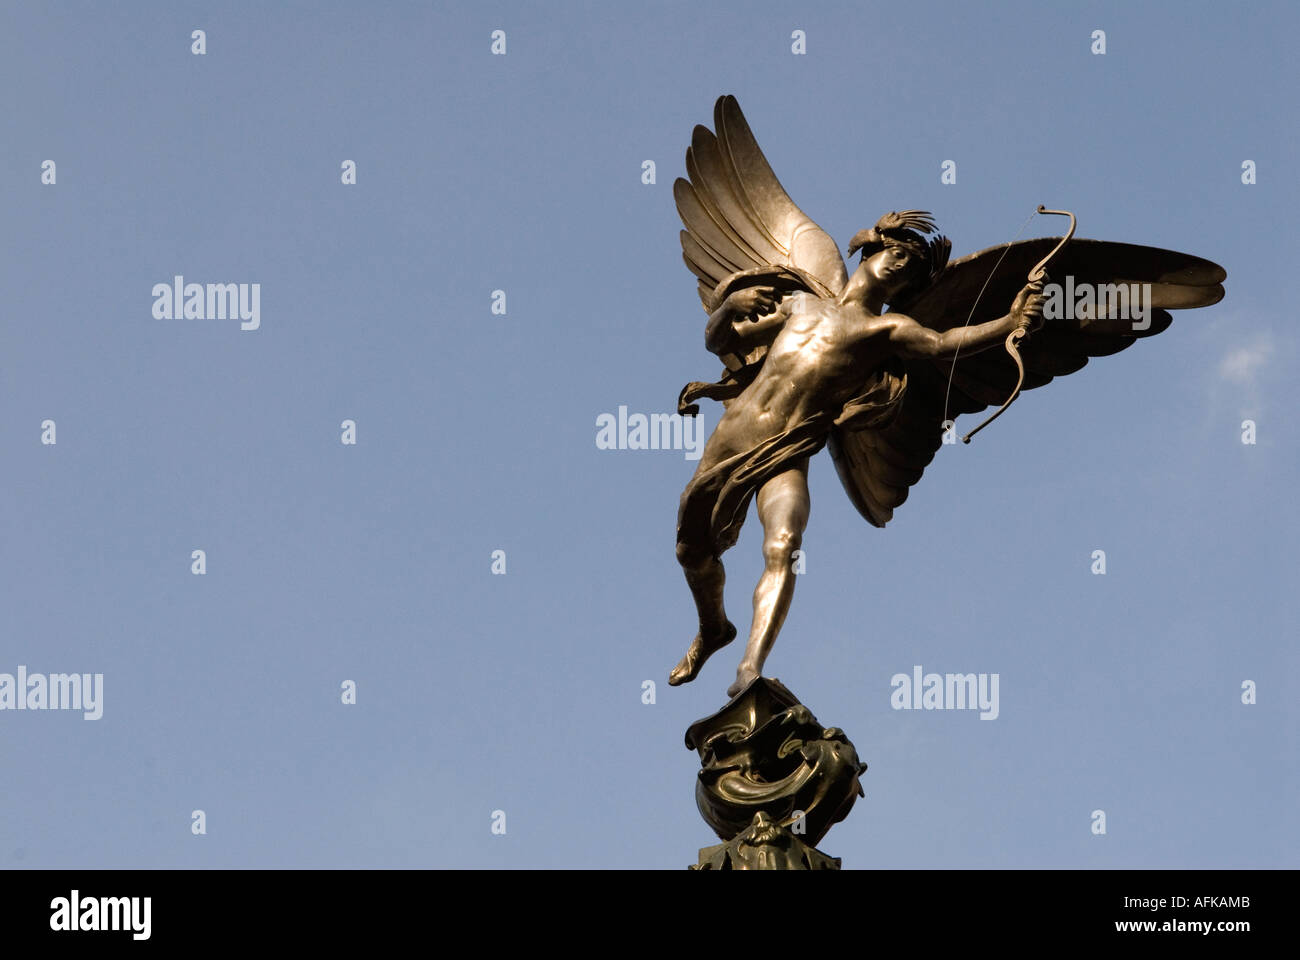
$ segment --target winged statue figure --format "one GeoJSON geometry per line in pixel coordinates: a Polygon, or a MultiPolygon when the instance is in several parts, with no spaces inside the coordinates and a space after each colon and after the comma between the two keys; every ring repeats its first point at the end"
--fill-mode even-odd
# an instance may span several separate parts
{"type": "Polygon", "coordinates": [[[950,261],[951,245],[925,211],[892,212],[852,238],[847,253],[860,259],[851,276],[834,240],[793,203],[771,169],[734,97],[724,95],[715,104],[713,131],[697,125],[685,159],[687,176],[673,184],[683,253],[706,313],[705,347],[725,363],[719,381],[687,383],[679,398],[679,413],[695,416],[701,397],[722,402],[725,409],[680,500],[676,551],[697,608],[699,631],[668,679],[674,686],[694,679],[707,659],[737,636],[725,612],[723,553],[735,544],[752,500],[762,525],[765,568],[754,593],[751,633],[729,694],[734,697],[759,676],[788,611],[795,586],[795,559],[809,515],[809,458],[827,446],[849,498],[869,524],[884,528],[952,431],[954,417],[1008,404],[1020,390],[1037,388],[1170,327],[1170,310],[1207,306],[1222,300],[1225,270],[1208,260],[1154,247],[1073,238],[1049,237],[1005,244],[950,261]],[[1046,276],[1048,261],[1064,286],[1046,276]]]}

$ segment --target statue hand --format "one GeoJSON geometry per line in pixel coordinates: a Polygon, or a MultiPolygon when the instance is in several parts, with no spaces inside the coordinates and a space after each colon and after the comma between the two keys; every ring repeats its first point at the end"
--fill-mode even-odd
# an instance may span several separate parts
{"type": "Polygon", "coordinates": [[[1039,329],[1043,322],[1042,311],[1045,298],[1042,293],[1045,277],[1029,283],[1020,291],[1012,305],[1009,316],[1013,318],[1017,327],[1023,327],[1030,331],[1039,329]]]}
{"type": "Polygon", "coordinates": [[[728,296],[724,304],[728,311],[739,319],[756,320],[760,314],[770,313],[776,306],[775,288],[770,286],[753,286],[736,291],[728,296]]]}

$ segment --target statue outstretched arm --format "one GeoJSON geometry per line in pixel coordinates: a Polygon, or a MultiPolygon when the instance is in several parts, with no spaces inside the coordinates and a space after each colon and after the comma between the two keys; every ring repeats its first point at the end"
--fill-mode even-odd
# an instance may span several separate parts
{"type": "Polygon", "coordinates": [[[1009,313],[997,319],[969,326],[957,326],[944,331],[933,330],[902,314],[887,313],[884,319],[894,321],[890,331],[890,340],[899,356],[909,359],[949,360],[959,353],[969,354],[985,350],[1002,342],[1007,335],[1023,324],[1035,329],[1041,322],[1043,297],[1041,292],[1043,284],[1041,280],[1026,285],[1017,296],[1009,313]]]}

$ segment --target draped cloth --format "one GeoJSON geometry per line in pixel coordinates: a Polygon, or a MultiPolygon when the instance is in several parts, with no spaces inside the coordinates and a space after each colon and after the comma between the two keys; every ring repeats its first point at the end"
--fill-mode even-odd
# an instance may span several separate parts
{"type": "MultiPolygon", "coordinates": [[[[839,410],[818,412],[749,449],[712,464],[704,460],[680,498],[676,542],[717,557],[735,544],[752,498],[767,481],[821,450],[827,444],[832,427],[847,430],[878,429],[891,423],[901,408],[907,385],[906,371],[901,361],[893,358],[870,377],[864,391],[839,410]]],[[[692,401],[703,397],[722,401],[738,397],[756,376],[759,363],[730,372],[715,384],[696,382],[685,385],[679,397],[679,413],[693,416],[699,411],[692,401]]]]}

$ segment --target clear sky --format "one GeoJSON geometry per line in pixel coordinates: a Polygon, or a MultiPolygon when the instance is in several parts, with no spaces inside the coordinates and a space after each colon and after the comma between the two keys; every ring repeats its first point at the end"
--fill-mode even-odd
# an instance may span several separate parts
{"type": "MultiPolygon", "coordinates": [[[[673,547],[677,500],[695,465],[679,451],[598,450],[595,420],[605,412],[671,412],[682,383],[715,376],[694,281],[681,262],[672,192],[694,124],[711,124],[715,97],[734,93],[788,193],[841,244],[890,209],[930,209],[960,255],[1009,240],[1039,202],[1076,211],[1080,236],[1163,246],[1214,259],[1229,271],[1222,304],[1177,315],[1170,331],[1029,394],[969,446],[945,446],[888,529],[870,528],[850,506],[825,452],[813,461],[806,569],[769,668],[827,724],[845,729],[868,764],[864,800],[820,845],[851,868],[1297,866],[1297,425],[1285,406],[1298,355],[1294,303],[1284,292],[1297,262],[1294,4],[710,4],[0,4],[0,290],[0,611],[0,673],[103,673],[102,718],[69,711],[0,711],[0,867],[683,867],[715,839],[695,811],[686,726],[723,705],[739,643],[681,689],[665,683],[696,627],[673,547]],[[890,678],[919,664],[927,671],[998,674],[1000,713],[892,710],[890,678]],[[260,328],[229,319],[156,319],[152,288],[180,274],[191,283],[260,283],[260,328]]],[[[754,518],[727,559],[730,612],[744,632],[761,559],[754,518]]],[[[1059,230],[1047,217],[1024,236],[1059,230]]]]}

